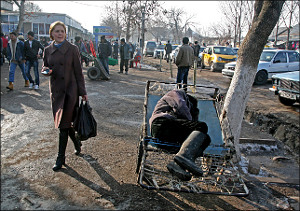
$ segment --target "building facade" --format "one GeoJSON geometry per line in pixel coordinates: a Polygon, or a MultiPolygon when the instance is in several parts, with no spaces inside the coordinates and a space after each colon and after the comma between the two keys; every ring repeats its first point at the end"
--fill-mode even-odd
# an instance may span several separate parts
{"type": "MultiPolygon", "coordinates": [[[[29,31],[33,31],[35,35],[35,38],[39,40],[44,36],[48,41],[50,39],[49,34],[49,30],[50,24],[56,21],[61,21],[66,25],[67,31],[67,38],[69,41],[74,40],[76,36],[80,36],[85,40],[93,40],[93,34],[86,29],[82,27],[80,23],[69,16],[65,14],[55,13],[33,12],[25,12],[23,26],[20,33],[22,33],[25,39],[27,38],[27,34],[29,31]]],[[[19,12],[15,11],[7,11],[1,10],[1,31],[7,36],[9,32],[14,31],[17,27],[19,20],[19,12]]]]}

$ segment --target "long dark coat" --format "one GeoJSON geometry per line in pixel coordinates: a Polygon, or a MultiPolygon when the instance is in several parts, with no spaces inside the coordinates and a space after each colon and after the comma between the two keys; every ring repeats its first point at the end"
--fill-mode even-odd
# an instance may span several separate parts
{"type": "Polygon", "coordinates": [[[80,61],[80,56],[78,48],[74,45],[66,41],[65,41],[60,48],[55,47],[53,41],[49,46],[45,48],[44,53],[43,62],[43,66],[48,67],[53,70],[49,82],[50,96],[51,100],[54,119],[55,128],[69,128],[75,117],[75,108],[79,106],[79,96],[87,95],[86,94],[85,84],[80,61]]]}

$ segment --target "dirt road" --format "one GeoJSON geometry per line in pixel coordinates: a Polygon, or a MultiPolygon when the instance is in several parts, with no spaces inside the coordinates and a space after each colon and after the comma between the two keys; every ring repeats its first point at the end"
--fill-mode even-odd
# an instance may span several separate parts
{"type": "MultiPolygon", "coordinates": [[[[241,209],[246,210],[275,209],[296,209],[299,202],[299,185],[286,182],[281,183],[263,182],[255,177],[245,180],[251,194],[247,197],[235,197],[154,191],[145,190],[137,184],[136,165],[137,147],[143,115],[144,88],[146,80],[174,81],[167,69],[162,72],[133,69],[129,69],[129,75],[117,74],[118,66],[111,67],[111,79],[107,81],[91,81],[86,76],[86,67],[84,71],[86,82],[86,86],[93,113],[98,122],[98,136],[83,142],[82,153],[80,157],[73,154],[74,149],[73,144],[69,142],[66,154],[66,167],[56,173],[51,170],[56,158],[58,143],[58,131],[54,129],[49,96],[48,78],[41,76],[40,90],[30,90],[24,87],[24,83],[18,68],[16,72],[15,90],[7,92],[6,88],[8,75],[8,67],[6,63],[1,69],[1,210],[102,210],[106,209],[129,210],[172,210],[176,209],[193,210],[226,210],[241,209]]],[[[248,157],[261,155],[263,159],[256,162],[262,162],[268,172],[278,179],[285,181],[289,179],[299,178],[297,164],[279,142],[278,147],[270,151],[266,149],[252,153],[248,153],[248,157]],[[269,161],[277,154],[291,158],[276,164],[269,161]],[[294,169],[287,176],[286,169],[287,165],[289,170],[294,169]],[[273,168],[268,170],[272,163],[273,168]]],[[[198,75],[197,83],[210,84],[220,80],[225,85],[221,88],[225,91],[230,81],[204,70],[198,75]]],[[[257,137],[274,139],[269,133],[262,132],[254,125],[245,122],[243,126],[242,137],[251,137],[254,133],[257,137]]],[[[257,101],[251,101],[254,107],[258,105],[257,101]]],[[[265,107],[260,107],[260,111],[266,111],[265,107]]],[[[258,96],[262,99],[265,93],[258,96]]],[[[297,112],[292,110],[283,112],[297,112]]],[[[245,176],[252,176],[246,172],[245,176]]]]}

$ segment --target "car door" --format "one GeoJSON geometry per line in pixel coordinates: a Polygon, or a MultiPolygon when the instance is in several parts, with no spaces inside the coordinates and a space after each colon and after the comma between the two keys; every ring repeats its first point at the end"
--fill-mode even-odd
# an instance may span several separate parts
{"type": "Polygon", "coordinates": [[[274,57],[270,64],[270,67],[268,71],[270,77],[274,74],[288,72],[289,70],[288,66],[287,53],[284,51],[279,51],[274,57]]]}
{"type": "Polygon", "coordinates": [[[296,52],[288,52],[289,71],[299,71],[299,53],[295,51],[296,52]]]}
{"type": "Polygon", "coordinates": [[[210,62],[209,64],[212,51],[212,48],[206,48],[205,51],[204,55],[203,53],[204,57],[204,65],[206,66],[210,66],[210,62]]]}

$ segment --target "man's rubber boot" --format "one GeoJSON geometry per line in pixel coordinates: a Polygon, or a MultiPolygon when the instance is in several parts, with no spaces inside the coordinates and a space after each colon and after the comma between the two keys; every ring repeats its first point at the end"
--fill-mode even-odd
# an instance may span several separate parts
{"type": "Polygon", "coordinates": [[[52,169],[54,170],[52,171],[56,171],[62,168],[62,165],[65,165],[65,153],[67,145],[68,139],[68,129],[60,129],[59,138],[59,147],[58,156],[55,164],[52,169]]]}
{"type": "Polygon", "coordinates": [[[175,176],[184,181],[189,181],[192,177],[192,175],[188,172],[183,169],[178,165],[174,162],[172,162],[174,161],[170,162],[167,166],[168,171],[174,176],[175,176]]]}
{"type": "Polygon", "coordinates": [[[179,152],[175,155],[174,160],[179,166],[197,176],[201,176],[204,174],[203,173],[202,169],[198,167],[195,163],[196,158],[203,155],[203,152],[209,144],[210,142],[210,137],[206,134],[199,131],[193,131],[183,143],[181,147],[179,152]]]}
{"type": "Polygon", "coordinates": [[[6,88],[10,90],[13,90],[13,82],[9,82],[9,84],[6,88]]]}
{"type": "Polygon", "coordinates": [[[30,83],[29,80],[25,80],[25,86],[23,87],[29,87],[30,83]]]}
{"type": "Polygon", "coordinates": [[[81,147],[82,145],[80,140],[79,137],[78,138],[75,134],[75,132],[74,128],[69,128],[69,135],[74,144],[75,150],[75,155],[79,155],[81,151],[81,147]]]}

